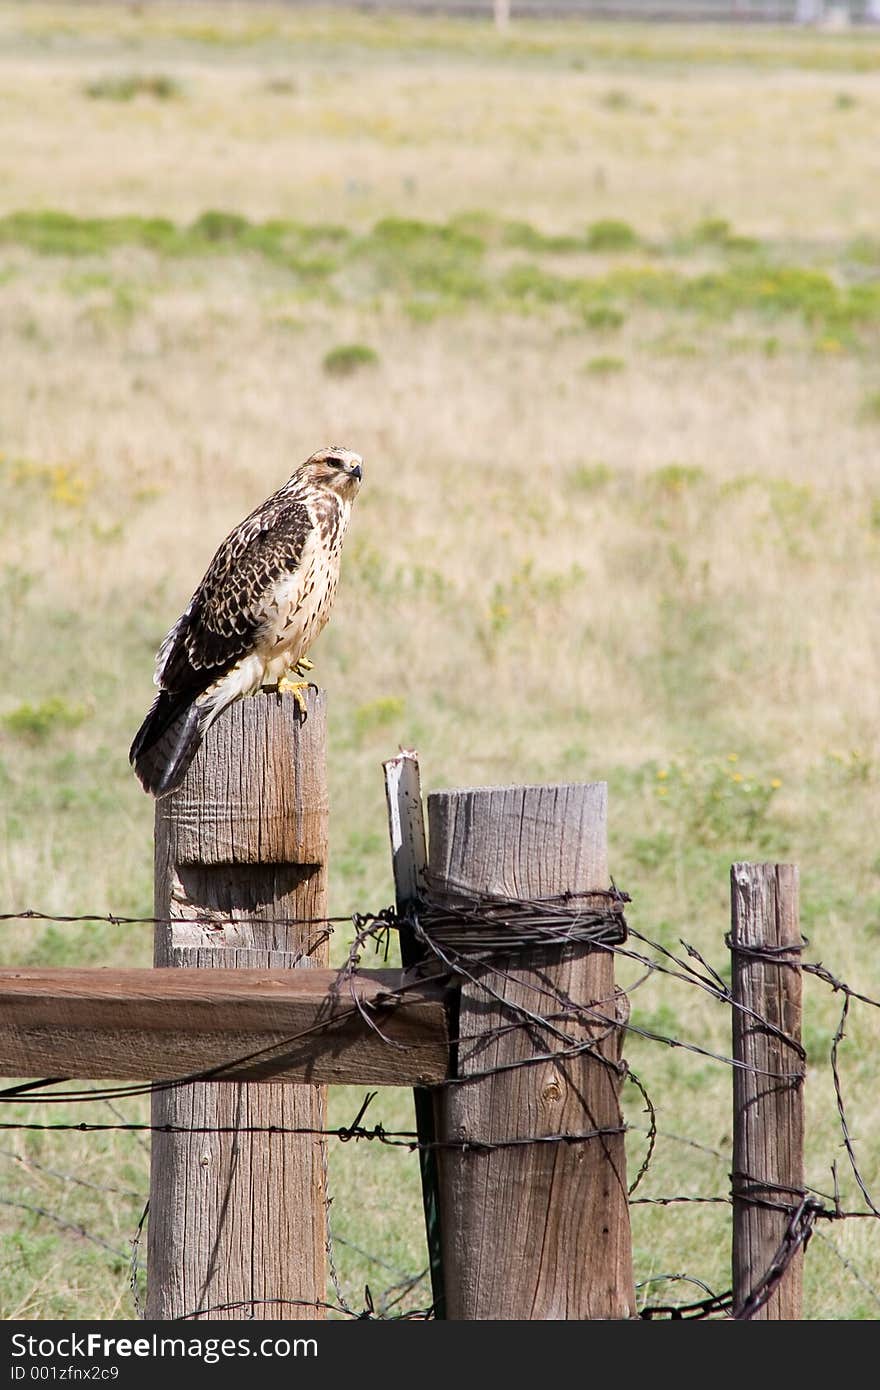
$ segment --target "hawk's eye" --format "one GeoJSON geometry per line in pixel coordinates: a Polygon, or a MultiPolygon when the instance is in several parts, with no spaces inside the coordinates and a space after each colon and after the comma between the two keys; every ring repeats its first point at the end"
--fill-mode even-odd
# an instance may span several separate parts
{"type": "Polygon", "coordinates": [[[337,467],[344,467],[344,460],[340,458],[336,457],[328,457],[327,462],[329,465],[337,467]]]}

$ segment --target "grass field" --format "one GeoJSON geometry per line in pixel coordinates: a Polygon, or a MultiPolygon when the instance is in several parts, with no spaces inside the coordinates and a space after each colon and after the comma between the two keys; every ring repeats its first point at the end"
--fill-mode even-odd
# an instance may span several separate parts
{"type": "MultiPolygon", "coordinates": [[[[613,874],[632,895],[631,923],[672,948],[683,935],[722,970],[731,860],[790,859],[802,866],[802,919],[812,955],[868,994],[880,995],[880,852],[869,828],[878,821],[880,446],[880,37],[515,23],[506,39],[475,23],[212,6],[45,6],[0,4],[0,599],[5,673],[0,699],[0,911],[150,913],[153,809],[131,776],[125,752],[151,695],[152,656],[226,531],[320,444],[343,441],[366,456],[336,614],[313,654],[331,702],[331,911],[379,908],[392,899],[380,763],[402,743],[419,747],[426,785],[607,779],[613,874]]],[[[141,1136],[10,1131],[0,1138],[0,1312],[5,1318],[132,1317],[128,1253],[147,1190],[148,1152],[141,1136]]],[[[331,1152],[332,1214],[341,1279],[353,1305],[425,1266],[413,1157],[351,1145],[331,1152]]],[[[642,1194],[725,1194],[730,1164],[729,1075],[721,1064],[632,1038],[625,1051],[655,1099],[662,1138],[642,1194]]],[[[880,1238],[872,1221],[824,1226],[805,1262],[810,1317],[875,1318],[880,1310],[880,1238]]],[[[725,1207],[633,1208],[637,1280],[684,1273],[727,1288],[725,1207]]],[[[841,1145],[827,1060],[841,1002],[807,981],[809,1183],[829,1192],[836,1158],[845,1206],[863,1205],[841,1145]]],[[[11,925],[2,931],[4,963],[148,964],[148,929],[11,925]]],[[[880,1179],[875,1018],[856,1011],[840,1054],[852,1127],[867,1180],[880,1179]]],[[[632,999],[636,1024],[726,1051],[728,1016],[706,997],[668,981],[646,984],[632,999]]],[[[387,1091],[372,1109],[390,1127],[409,1127],[409,1096],[387,1091]]],[[[626,1096],[634,1169],[644,1149],[642,1102],[626,1096]]],[[[72,1107],[3,1111],[33,1122],[84,1118],[72,1107]]],[[[642,1298],[690,1297],[692,1286],[645,1283],[642,1298]]],[[[335,1122],[352,1118],[361,1093],[333,1094],[335,1122]]],[[[142,1102],[119,1102],[123,1119],[144,1119],[142,1102]]],[[[427,1302],[422,1284],[403,1307],[427,1302]]]]}

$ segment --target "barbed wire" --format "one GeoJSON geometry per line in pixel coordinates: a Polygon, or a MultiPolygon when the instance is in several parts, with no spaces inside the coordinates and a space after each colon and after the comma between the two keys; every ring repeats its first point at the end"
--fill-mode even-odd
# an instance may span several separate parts
{"type": "Polygon", "coordinates": [[[806,1195],[790,1213],[780,1244],[764,1274],[730,1315],[733,1320],[750,1320],[766,1305],[778,1287],[791,1263],[800,1250],[806,1248],[818,1216],[828,1214],[811,1198],[806,1195]]]}
{"type": "MultiPolygon", "coordinates": [[[[144,1315],[138,1279],[147,1272],[140,1259],[140,1244],[149,1213],[149,1200],[145,1203],[134,1234],[130,1241],[129,1256],[79,1222],[71,1220],[46,1206],[0,1198],[0,1206],[21,1210],[108,1251],[128,1263],[130,1288],[136,1316],[140,1320],[144,1315]]],[[[338,1309],[349,1316],[360,1317],[361,1313],[352,1308],[341,1288],[335,1266],[333,1248],[338,1245],[348,1248],[367,1262],[384,1269],[395,1276],[395,1282],[385,1288],[379,1298],[378,1316],[384,1317],[414,1289],[426,1279],[429,1271],[425,1268],[405,1274],[381,1258],[333,1232],[328,1220],[327,1250],[329,1270],[336,1294],[338,1309]]],[[[62,1172],[8,1151],[0,1151],[1,1156],[17,1162],[58,1182],[142,1201],[141,1195],[131,1190],[94,1184],[74,1174],[62,1172]]]]}
{"type": "MultiPolygon", "coordinates": [[[[732,1290],[717,1294],[691,1274],[654,1276],[652,1281],[689,1281],[706,1290],[706,1299],[689,1303],[648,1305],[639,1312],[642,1319],[752,1318],[769,1302],[795,1256],[809,1243],[817,1222],[880,1217],[880,1212],[858,1163],[840,1075],[840,1050],[853,1003],[880,1009],[880,1001],[837,978],[823,963],[801,960],[801,948],[739,948],[739,953],[783,967],[797,968],[844,997],[829,1057],[843,1148],[868,1211],[843,1209],[835,1166],[833,1196],[808,1187],[787,1188],[733,1172],[731,1194],[632,1195],[650,1169],[658,1138],[669,1138],[725,1159],[729,1156],[687,1138],[658,1131],[654,1104],[642,1080],[625,1064],[601,1051],[616,1032],[675,1048],[784,1084],[801,1080],[807,1051],[777,1023],[735,999],[728,984],[695,947],[681,939],[683,955],[631,928],[623,915],[628,897],[613,887],[604,893],[526,900],[480,895],[461,898],[460,890],[427,899],[402,916],[392,908],[327,917],[270,919],[272,925],[321,930],[320,944],[343,922],[353,925],[354,937],[333,988],[334,1008],[315,1024],[266,1047],[204,1070],[156,1082],[71,1090],[72,1077],[32,1080],[0,1090],[0,1105],[107,1103],[220,1079],[231,1071],[257,1061],[269,1076],[272,1062],[295,1044],[328,1030],[355,1013],[391,1047],[406,1046],[383,1032],[381,1018],[427,981],[458,981],[478,989],[503,1020],[478,1039],[483,1047],[519,1032],[529,1037],[532,1054],[449,1076],[433,1090],[469,1085],[512,1069],[551,1062],[560,1065],[585,1055],[639,1091],[649,1124],[599,1125],[573,1133],[425,1141],[417,1132],[366,1124],[365,1116],[377,1093],[369,1091],[351,1123],[336,1127],[155,1124],[119,1118],[117,1123],[0,1121],[2,1130],[154,1133],[298,1135],[349,1142],[373,1142],[411,1152],[443,1150],[476,1154],[535,1145],[583,1144],[643,1129],[647,1150],[629,1190],[632,1206],[730,1205],[733,1199],[770,1209],[786,1217],[783,1238],[767,1269],[736,1308],[732,1290]],[[642,971],[627,987],[628,996],[659,973],[698,989],[729,1010],[737,1009],[755,1026],[785,1045],[801,1065],[793,1072],[761,1069],[687,1039],[663,1034],[620,1014],[620,991],[587,1004],[573,1000],[539,971],[527,975],[518,966],[546,948],[587,948],[619,954],[642,971]],[[403,974],[398,987],[384,990],[380,1006],[365,1003],[355,988],[363,954],[369,948],[387,957],[393,934],[404,929],[414,934],[426,963],[403,974]],[[514,979],[521,999],[514,1005],[504,992],[514,979]]],[[[225,921],[205,917],[127,917],[112,913],[54,914],[30,909],[0,915],[0,922],[105,923],[114,926],[191,924],[212,933],[268,924],[256,915],[225,921]]],[[[329,1264],[337,1302],[319,1304],[337,1317],[430,1317],[431,1309],[391,1313],[427,1275],[427,1270],[400,1277],[376,1305],[368,1287],[360,1313],[343,1293],[332,1247],[333,1235],[328,1221],[329,1264]]],[[[261,1306],[317,1306],[305,1300],[268,1299],[196,1309],[191,1318],[261,1306]]],[[[147,1215],[145,1208],[132,1244],[130,1282],[138,1310],[139,1242],[147,1215]]],[[[880,1294],[829,1241],[839,1260],[879,1303],[880,1294]]],[[[54,1221],[50,1210],[22,1203],[11,1203],[54,1221]]],[[[469,1038],[455,1035],[449,1041],[451,1058],[469,1038]]],[[[88,1233],[70,1221],[71,1232],[88,1233]]]]}
{"type": "Polygon", "coordinates": [[[817,1228],[814,1232],[814,1236],[827,1247],[861,1287],[871,1296],[876,1303],[880,1306],[880,1291],[862,1276],[853,1263],[842,1254],[832,1240],[821,1230],[817,1228]]]}
{"type": "Polygon", "coordinates": [[[24,1211],[50,1221],[63,1230],[71,1232],[79,1238],[97,1245],[124,1260],[125,1254],[102,1237],[96,1235],[81,1224],[70,1220],[42,1206],[0,1197],[0,1206],[24,1211]]]}
{"type": "Polygon", "coordinates": [[[31,1157],[0,1149],[0,1157],[9,1159],[28,1172],[35,1171],[56,1180],[82,1187],[101,1194],[118,1195],[124,1197],[137,1199],[142,1195],[130,1189],[119,1188],[112,1184],[95,1183],[76,1175],[62,1172],[51,1168],[39,1162],[31,1157]]]}
{"type": "Polygon", "coordinates": [[[0,913],[0,923],[16,921],[28,921],[67,925],[99,923],[115,926],[130,925],[174,926],[190,925],[217,931],[233,926],[254,925],[290,928],[321,926],[331,928],[352,921],[354,914],[320,917],[277,917],[273,914],[262,917],[254,913],[220,919],[208,912],[199,915],[151,916],[128,916],[114,913],[56,914],[29,908],[14,912],[0,913]]]}
{"type": "Polygon", "coordinates": [[[139,1278],[141,1272],[140,1259],[140,1243],[143,1231],[149,1214],[150,1204],[148,1199],[144,1205],[135,1233],[130,1242],[131,1250],[129,1265],[129,1285],[137,1318],[142,1319],[145,1315],[141,1300],[139,1278]]]}

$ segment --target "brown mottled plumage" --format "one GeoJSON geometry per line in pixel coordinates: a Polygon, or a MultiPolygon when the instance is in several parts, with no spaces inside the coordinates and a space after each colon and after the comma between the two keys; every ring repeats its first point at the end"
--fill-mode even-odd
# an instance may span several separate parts
{"type": "Polygon", "coordinates": [[[160,691],[132,744],[129,757],[144,788],[160,797],[179,785],[208,727],[233,700],[279,682],[298,666],[329,617],[338,582],[341,548],[362,475],[362,457],[345,448],[331,447],[314,454],[289,480],[234,529],[219,548],[182,616],[167,635],[158,653],[154,680],[160,691]]]}

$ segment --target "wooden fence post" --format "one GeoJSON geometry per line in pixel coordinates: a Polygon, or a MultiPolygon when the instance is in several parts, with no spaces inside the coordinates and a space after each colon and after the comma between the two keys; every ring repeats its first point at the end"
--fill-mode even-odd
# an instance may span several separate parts
{"type": "MultiPolygon", "coordinates": [[[[731,911],[733,1057],[742,1064],[733,1070],[733,1272],[734,1312],[741,1308],[772,1263],[784,1237],[789,1217],[780,1205],[796,1207],[803,1194],[804,1170],[803,1060],[798,1051],[801,1038],[801,990],[798,870],[792,865],[736,863],[731,868],[731,911]],[[773,1029],[764,1028],[758,1019],[766,1019],[773,1029]]],[[[798,1251],[774,1293],[751,1317],[772,1320],[799,1320],[802,1315],[802,1251],[798,1251]]]]}
{"type": "MultiPolygon", "coordinates": [[[[310,689],[306,722],[299,724],[295,701],[264,694],[236,703],[216,722],[180,788],[156,804],[155,914],[171,922],[156,928],[155,961],[157,966],[262,968],[327,966],[328,954],[324,929],[288,921],[326,917],[328,807],[325,762],[325,695],[310,689]]],[[[326,1295],[325,1143],[318,1137],[246,1132],[250,1127],[282,1126],[320,1130],[325,1127],[325,1090],[317,1086],[225,1082],[193,1084],[154,1095],[153,1124],[205,1129],[203,1133],[154,1133],[152,1151],[146,1316],[150,1319],[180,1318],[203,1310],[204,1318],[315,1318],[326,1295]]]]}
{"type": "MultiPolygon", "coordinates": [[[[443,1145],[462,1140],[492,1142],[605,1129],[616,1131],[581,1143],[528,1143],[489,1151],[440,1149],[441,1219],[446,1316],[451,1319],[561,1320],[626,1318],[636,1316],[624,1147],[617,1071],[585,1052],[567,1058],[513,1067],[442,1092],[438,1136],[443,1145]]],[[[434,793],[428,796],[430,881],[432,890],[488,893],[523,899],[566,892],[584,894],[608,888],[605,784],[470,789],[434,793]]],[[[622,1001],[615,995],[613,957],[609,951],[579,945],[544,947],[500,961],[488,980],[497,1002],[476,985],[462,984],[458,1020],[457,1076],[464,1077],[542,1054],[560,1045],[545,1030],[514,1028],[504,1002],[554,1014],[559,1027],[580,1037],[605,1034],[598,1047],[610,1062],[620,1058],[620,1031],[598,1021],[585,1027],[562,1017],[548,990],[595,1007],[600,1015],[615,1021],[622,1001]]]]}
{"type": "MultiPolygon", "coordinates": [[[[402,914],[415,904],[426,887],[427,852],[418,754],[413,750],[401,750],[397,756],[383,763],[385,778],[397,912],[402,914]]],[[[428,1089],[416,1087],[413,1093],[417,1133],[420,1145],[419,1155],[434,1313],[435,1321],[446,1318],[442,1265],[442,1248],[439,1230],[439,1176],[437,1151],[430,1147],[436,1139],[435,1095],[428,1089]]],[[[411,929],[400,927],[399,936],[402,966],[407,969],[417,965],[424,957],[424,950],[418,944],[411,929]]]]}

